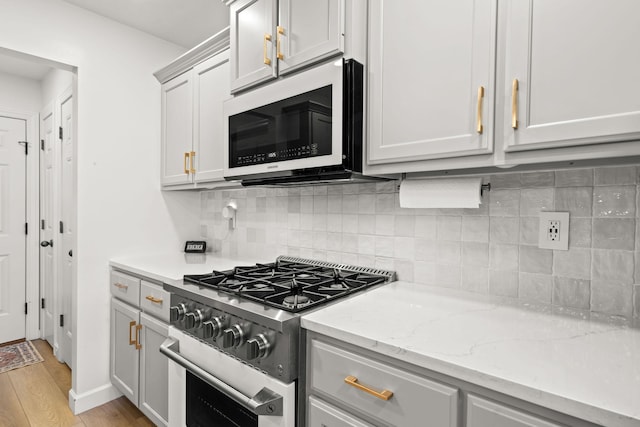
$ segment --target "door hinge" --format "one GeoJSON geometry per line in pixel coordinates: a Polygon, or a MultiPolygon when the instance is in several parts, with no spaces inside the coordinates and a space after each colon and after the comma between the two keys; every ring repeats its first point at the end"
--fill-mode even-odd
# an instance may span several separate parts
{"type": "Polygon", "coordinates": [[[63,138],[63,129],[60,125],[59,130],[59,139],[62,140],[63,138]]]}
{"type": "Polygon", "coordinates": [[[44,151],[45,143],[44,139],[41,139],[40,143],[40,147],[42,151],[44,151]]]}
{"type": "Polygon", "coordinates": [[[25,302],[25,315],[29,314],[28,313],[28,304],[29,303],[25,302]]]}
{"type": "Polygon", "coordinates": [[[25,235],[28,235],[28,223],[25,223],[25,235]]]}
{"type": "Polygon", "coordinates": [[[44,230],[45,228],[45,220],[43,219],[41,219],[41,229],[44,230]]]}
{"type": "Polygon", "coordinates": [[[41,308],[44,309],[45,307],[45,300],[43,297],[41,300],[41,308]]]}
{"type": "Polygon", "coordinates": [[[59,325],[60,327],[64,327],[64,315],[61,314],[59,318],[59,325]]]}
{"type": "Polygon", "coordinates": [[[60,221],[59,224],[59,233],[64,233],[64,226],[62,221],[60,221]]]}

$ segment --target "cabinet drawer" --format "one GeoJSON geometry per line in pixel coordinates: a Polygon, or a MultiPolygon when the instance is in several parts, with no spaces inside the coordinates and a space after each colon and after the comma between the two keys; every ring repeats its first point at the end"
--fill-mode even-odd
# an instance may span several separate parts
{"type": "Polygon", "coordinates": [[[372,427],[370,424],[363,422],[325,402],[311,396],[310,395],[308,403],[308,427],[372,427]]]}
{"type": "Polygon", "coordinates": [[[143,311],[152,315],[166,322],[169,322],[169,316],[170,294],[162,289],[163,288],[159,285],[142,280],[141,283],[140,302],[140,306],[143,311]]]}
{"type": "Polygon", "coordinates": [[[135,306],[139,306],[140,298],[140,284],[141,280],[135,277],[116,271],[112,271],[111,274],[110,286],[112,295],[135,306]]]}
{"type": "Polygon", "coordinates": [[[467,405],[467,427],[483,427],[487,426],[498,427],[561,427],[559,425],[509,407],[473,395],[469,395],[467,405]]]}
{"type": "Polygon", "coordinates": [[[424,425],[426,419],[429,426],[458,426],[458,390],[368,358],[314,339],[310,343],[309,355],[310,361],[309,383],[312,390],[317,390],[386,424],[399,425],[424,425]],[[349,377],[357,385],[379,393],[380,398],[345,381],[349,377]],[[392,393],[387,401],[381,398],[385,391],[392,393]]]}

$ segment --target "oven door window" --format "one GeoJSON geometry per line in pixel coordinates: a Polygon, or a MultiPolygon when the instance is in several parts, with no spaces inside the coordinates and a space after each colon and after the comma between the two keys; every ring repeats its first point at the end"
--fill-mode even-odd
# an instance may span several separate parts
{"type": "Polygon", "coordinates": [[[244,112],[229,117],[229,168],[231,168],[320,156],[332,154],[332,85],[324,87],[244,112]]]}
{"type": "Polygon", "coordinates": [[[186,423],[187,427],[208,427],[213,426],[246,427],[258,427],[258,416],[248,411],[221,392],[214,388],[188,371],[186,373],[186,423]]]}

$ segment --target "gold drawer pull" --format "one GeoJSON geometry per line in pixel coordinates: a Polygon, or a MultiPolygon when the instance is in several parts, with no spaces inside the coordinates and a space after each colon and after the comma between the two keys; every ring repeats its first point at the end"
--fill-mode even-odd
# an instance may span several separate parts
{"type": "Polygon", "coordinates": [[[189,161],[190,167],[190,173],[195,174],[196,172],[195,168],[194,167],[194,159],[196,155],[196,153],[195,151],[191,151],[189,154],[190,162],[189,161]]]}
{"type": "Polygon", "coordinates": [[[164,299],[158,298],[156,298],[151,295],[149,295],[145,297],[145,298],[153,303],[162,304],[163,300],[164,299]]]}
{"type": "Polygon", "coordinates": [[[133,327],[136,326],[136,321],[131,321],[129,325],[129,345],[136,345],[136,339],[133,339],[133,327]]]}
{"type": "Polygon", "coordinates": [[[284,35],[284,28],[280,26],[277,26],[277,36],[276,34],[277,41],[276,46],[277,44],[277,57],[279,60],[283,60],[284,56],[281,50],[281,36],[284,35]]]}
{"type": "Polygon", "coordinates": [[[512,121],[511,125],[513,129],[518,129],[518,119],[517,121],[518,113],[518,94],[519,84],[518,79],[514,79],[512,83],[512,121]]]}
{"type": "Polygon", "coordinates": [[[135,346],[136,350],[140,350],[142,346],[141,345],[139,342],[139,333],[142,328],[142,325],[137,325],[136,327],[135,346]]]}
{"type": "Polygon", "coordinates": [[[189,152],[185,152],[184,154],[183,167],[185,175],[190,173],[189,167],[188,169],[187,164],[190,158],[190,154],[189,152]]]}
{"type": "Polygon", "coordinates": [[[387,390],[383,390],[379,392],[359,383],[357,378],[353,376],[348,376],[344,379],[345,383],[346,383],[356,388],[366,392],[380,399],[387,401],[393,396],[393,392],[387,390]]]}
{"type": "Polygon", "coordinates": [[[482,111],[484,92],[484,88],[485,87],[481,86],[478,88],[477,105],[477,129],[476,129],[478,134],[482,134],[483,132],[483,118],[482,111]]]}
{"type": "Polygon", "coordinates": [[[269,34],[264,34],[263,47],[263,61],[265,65],[271,65],[271,60],[267,55],[267,42],[272,40],[272,36],[269,34]]]}
{"type": "Polygon", "coordinates": [[[128,285],[126,285],[119,283],[114,283],[114,286],[120,289],[128,289],[128,285]]]}

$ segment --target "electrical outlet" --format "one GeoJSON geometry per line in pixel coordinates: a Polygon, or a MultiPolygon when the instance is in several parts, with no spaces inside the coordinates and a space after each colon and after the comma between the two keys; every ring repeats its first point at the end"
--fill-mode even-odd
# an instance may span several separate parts
{"type": "Polygon", "coordinates": [[[553,249],[558,250],[568,250],[569,226],[569,212],[540,212],[539,217],[539,248],[553,249]]]}

